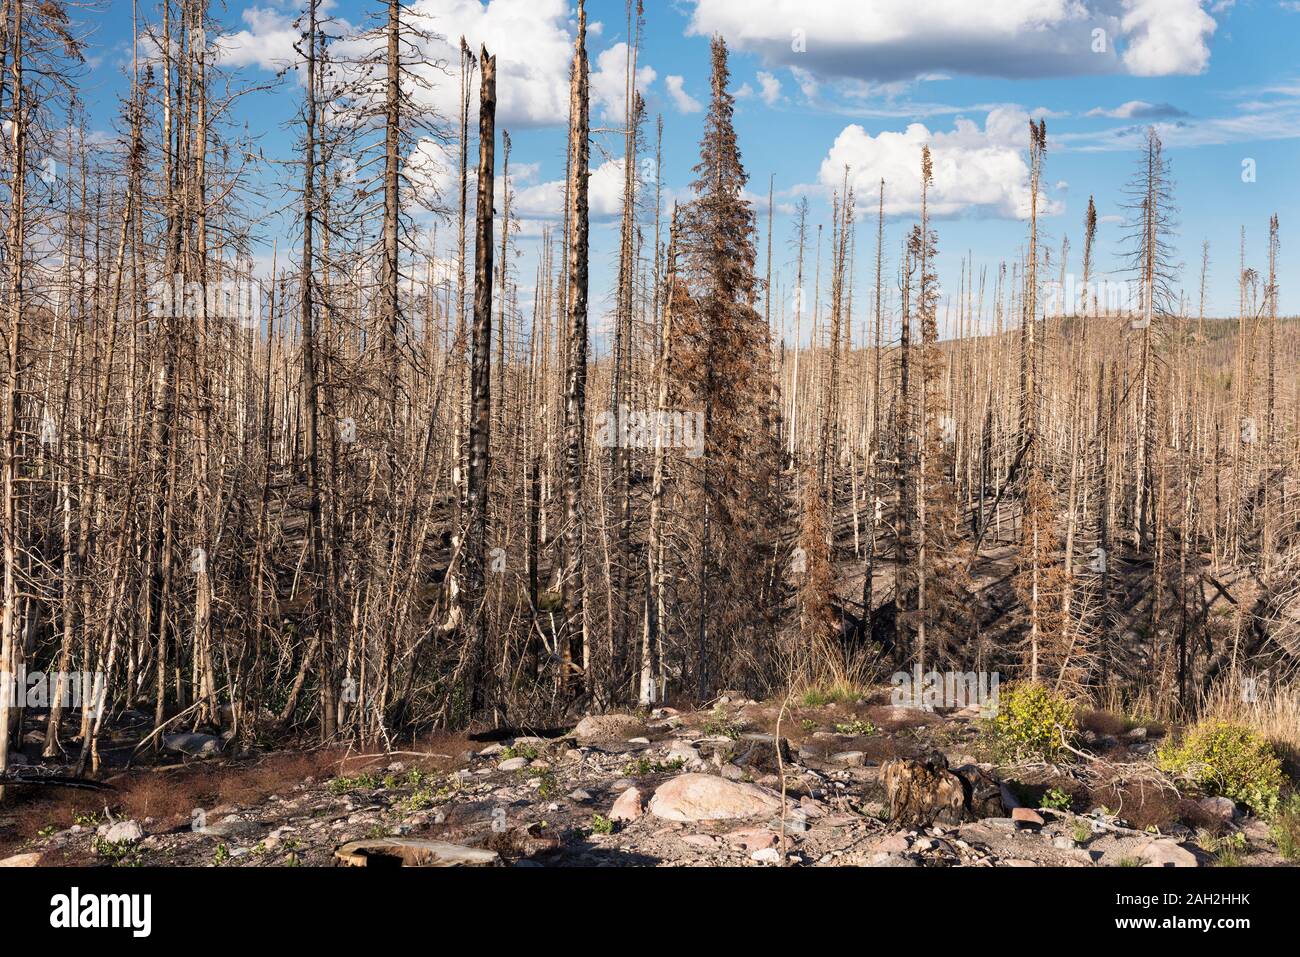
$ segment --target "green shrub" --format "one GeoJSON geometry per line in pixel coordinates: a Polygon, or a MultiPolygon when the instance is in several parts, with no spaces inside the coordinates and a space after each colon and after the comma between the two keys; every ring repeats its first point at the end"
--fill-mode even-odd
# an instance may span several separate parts
{"type": "Polygon", "coordinates": [[[1062,811],[1066,811],[1070,809],[1072,802],[1071,796],[1067,793],[1057,788],[1052,788],[1045,792],[1040,801],[1040,808],[1062,811]]]}
{"type": "Polygon", "coordinates": [[[591,829],[593,833],[602,834],[611,834],[614,830],[614,821],[599,814],[594,814],[592,820],[591,829]]]}
{"type": "Polygon", "coordinates": [[[1209,794],[1224,796],[1246,805],[1259,814],[1270,814],[1278,807],[1283,779],[1281,764],[1271,746],[1263,736],[1247,727],[1216,719],[1197,722],[1178,743],[1168,739],[1158,752],[1158,764],[1163,771],[1189,778],[1209,794]]]}
{"type": "Polygon", "coordinates": [[[1076,731],[1074,705],[1064,697],[1039,684],[1015,684],[1000,695],[997,713],[986,726],[996,755],[1002,760],[1056,760],[1076,731]]]}

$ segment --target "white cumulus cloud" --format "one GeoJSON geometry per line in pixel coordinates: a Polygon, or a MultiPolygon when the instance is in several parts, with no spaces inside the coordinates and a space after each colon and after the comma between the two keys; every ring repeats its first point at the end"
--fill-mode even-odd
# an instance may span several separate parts
{"type": "Polygon", "coordinates": [[[1199,74],[1205,70],[1210,56],[1208,41],[1217,28],[1216,22],[1202,7],[1202,0],[1126,0],[1127,10],[1120,24],[1129,41],[1122,56],[1129,73],[1142,76],[1160,76],[1174,74],[1199,74]]]}
{"type": "MultiPolygon", "coordinates": [[[[920,211],[920,171],[922,147],[930,145],[934,175],[929,197],[931,215],[943,218],[971,215],[1018,219],[1028,217],[1030,199],[1027,154],[1029,115],[1018,109],[1002,106],[989,112],[982,127],[969,119],[957,118],[951,131],[932,131],[923,124],[915,122],[902,131],[885,131],[873,136],[857,123],[843,128],[820,166],[818,182],[825,190],[841,189],[847,165],[850,184],[859,198],[875,195],[881,178],[886,179],[885,208],[887,216],[914,216],[920,211]]],[[[1061,202],[1040,196],[1041,212],[1049,215],[1061,212],[1061,202]]]]}
{"type": "Polygon", "coordinates": [[[668,75],[663,79],[669,95],[678,111],[684,113],[696,113],[703,111],[703,105],[684,90],[684,77],[677,75],[668,75]]]}
{"type": "Polygon", "coordinates": [[[1142,75],[1201,72],[1209,57],[1208,41],[1216,27],[1215,17],[1229,4],[1200,0],[999,0],[989,3],[951,0],[696,0],[687,32],[706,36],[718,32],[739,49],[757,53],[769,64],[801,69],[824,78],[847,78],[888,82],[911,79],[938,72],[1018,78],[1126,72],[1142,75]]]}
{"type": "MultiPolygon", "coordinates": [[[[611,122],[621,122],[625,119],[627,92],[626,85],[628,46],[625,42],[619,42],[599,54],[590,75],[590,87],[592,100],[601,107],[602,119],[611,122]]],[[[638,65],[636,73],[636,86],[643,93],[653,83],[657,75],[655,70],[647,65],[638,65]]]]}

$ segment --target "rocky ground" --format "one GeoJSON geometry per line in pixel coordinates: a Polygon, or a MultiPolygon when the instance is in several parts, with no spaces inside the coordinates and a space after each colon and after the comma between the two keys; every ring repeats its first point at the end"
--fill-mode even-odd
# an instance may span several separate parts
{"type": "MultiPolygon", "coordinates": [[[[890,706],[884,693],[869,700],[791,706],[724,696],[710,710],[588,717],[562,737],[517,736],[493,743],[460,739],[454,749],[349,756],[262,796],[158,816],[128,816],[108,792],[81,799],[83,811],[69,827],[56,820],[5,844],[0,865],[331,866],[340,863],[499,863],[516,866],[1131,866],[1280,865],[1268,828],[1226,800],[1181,792],[1149,764],[1160,728],[1120,726],[1108,715],[1083,724],[1084,756],[1067,767],[986,763],[978,714],[972,710],[942,714],[890,706]],[[897,776],[923,767],[947,781],[957,803],[935,823],[909,823],[897,776]],[[945,764],[972,785],[964,794],[945,764]]],[[[191,752],[180,769],[150,772],[152,786],[201,762],[226,762],[215,743],[194,736],[171,747],[191,752]]]]}

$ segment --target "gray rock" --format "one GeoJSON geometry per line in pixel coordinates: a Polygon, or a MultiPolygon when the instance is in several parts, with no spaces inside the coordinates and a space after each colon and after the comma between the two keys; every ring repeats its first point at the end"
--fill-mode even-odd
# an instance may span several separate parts
{"type": "Polygon", "coordinates": [[[618,742],[626,742],[629,738],[645,736],[647,730],[643,721],[636,715],[616,714],[589,715],[581,720],[571,733],[572,737],[580,743],[587,744],[618,742]]]}
{"type": "Polygon", "coordinates": [[[916,867],[921,865],[912,857],[900,854],[878,853],[868,860],[868,865],[875,867],[916,867]]]}
{"type": "Polygon", "coordinates": [[[165,749],[179,753],[194,755],[209,755],[219,753],[222,748],[222,739],[216,736],[196,733],[177,733],[164,735],[162,741],[165,749]]]}
{"type": "Polygon", "coordinates": [[[135,820],[128,820],[102,825],[97,829],[97,836],[106,842],[115,844],[120,843],[135,844],[145,836],[142,827],[135,820]]]}
{"type": "Polygon", "coordinates": [[[846,751],[836,753],[831,756],[832,761],[849,766],[856,767],[862,767],[865,763],[865,754],[861,751],[846,751]]]}
{"type": "Polygon", "coordinates": [[[1137,849],[1134,855],[1143,859],[1146,867],[1198,867],[1199,863],[1195,855],[1174,841],[1161,839],[1153,839],[1137,849]]]}
{"type": "Polygon", "coordinates": [[[1237,815],[1237,806],[1231,799],[1221,796],[1201,797],[1196,803],[1199,810],[1209,818],[1226,823],[1232,821],[1237,815]]]}
{"type": "Polygon", "coordinates": [[[498,770],[503,771],[517,771],[526,768],[529,764],[529,759],[521,756],[516,756],[505,760],[498,764],[498,770]]]}

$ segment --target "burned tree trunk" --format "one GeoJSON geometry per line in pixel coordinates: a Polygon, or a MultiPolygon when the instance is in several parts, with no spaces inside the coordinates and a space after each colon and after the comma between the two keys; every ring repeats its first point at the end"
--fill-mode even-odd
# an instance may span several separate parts
{"type": "Polygon", "coordinates": [[[468,699],[471,715],[481,712],[485,702],[485,671],[488,624],[484,604],[488,501],[488,485],[491,421],[491,386],[494,166],[496,91],[494,58],[483,47],[480,57],[481,70],[479,136],[479,157],[475,235],[474,305],[471,352],[471,403],[467,489],[468,528],[466,537],[464,598],[470,630],[468,699]]]}
{"type": "Polygon", "coordinates": [[[583,508],[583,483],[588,334],[588,248],[589,80],[585,36],[585,10],[580,3],[578,32],[573,61],[570,104],[569,179],[567,186],[569,229],[567,296],[568,311],[566,335],[568,354],[564,410],[565,435],[564,480],[565,518],[559,581],[563,604],[563,632],[560,640],[563,671],[561,681],[567,686],[576,668],[575,659],[582,660],[586,636],[584,559],[585,523],[583,508]]]}

